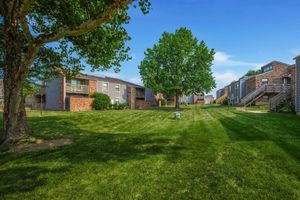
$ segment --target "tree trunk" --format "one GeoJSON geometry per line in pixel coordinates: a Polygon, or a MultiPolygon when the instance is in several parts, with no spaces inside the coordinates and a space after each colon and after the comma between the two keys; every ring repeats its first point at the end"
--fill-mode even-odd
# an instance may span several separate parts
{"type": "MultiPolygon", "coordinates": [[[[4,123],[4,132],[0,140],[0,144],[4,142],[12,142],[18,140],[24,136],[28,135],[28,130],[26,121],[25,102],[25,98],[23,94],[23,86],[25,82],[28,72],[28,68],[25,61],[24,51],[24,40],[19,29],[15,12],[11,12],[11,15],[7,14],[5,15],[4,20],[5,39],[3,73],[4,71],[4,111],[3,115],[4,123]]],[[[12,8],[13,4],[8,1],[6,6],[9,8],[12,8]]]]}
{"type": "Polygon", "coordinates": [[[23,96],[22,88],[23,84],[21,82],[16,84],[15,85],[15,89],[11,90],[8,88],[10,88],[6,80],[4,83],[4,112],[3,116],[4,120],[4,132],[3,136],[1,140],[3,142],[9,142],[9,143],[17,141],[23,137],[28,135],[30,133],[29,132],[26,119],[25,102],[25,98],[23,96]]]}
{"type": "Polygon", "coordinates": [[[175,105],[175,107],[178,111],[180,108],[179,95],[178,91],[177,93],[176,91],[176,97],[175,102],[176,100],[175,105]]]}
{"type": "Polygon", "coordinates": [[[1,138],[1,142],[12,142],[18,140],[24,136],[28,135],[28,130],[26,120],[25,102],[25,98],[23,94],[23,86],[26,79],[26,73],[19,68],[22,66],[21,60],[21,56],[17,54],[6,54],[4,69],[4,112],[3,116],[4,120],[4,131],[3,138],[1,138]],[[21,73],[15,73],[19,71],[21,73]],[[16,55],[12,57],[11,55],[16,55]]]}

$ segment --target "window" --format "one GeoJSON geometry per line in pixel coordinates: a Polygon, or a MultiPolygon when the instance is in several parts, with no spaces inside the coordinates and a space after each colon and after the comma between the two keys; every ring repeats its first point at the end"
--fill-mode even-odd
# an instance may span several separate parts
{"type": "Polygon", "coordinates": [[[103,93],[108,93],[108,83],[106,82],[104,82],[102,88],[103,93]]]}
{"type": "Polygon", "coordinates": [[[264,73],[270,71],[274,70],[273,69],[273,66],[271,65],[267,66],[263,68],[262,69],[263,74],[264,73]]]}
{"type": "Polygon", "coordinates": [[[119,104],[119,98],[115,98],[115,99],[114,103],[119,104]]]}
{"type": "Polygon", "coordinates": [[[263,79],[261,80],[262,84],[268,84],[268,79],[263,79]]]}
{"type": "Polygon", "coordinates": [[[83,85],[88,85],[88,80],[73,79],[70,80],[70,79],[66,81],[67,84],[76,85],[76,86],[83,85]]]}
{"type": "Polygon", "coordinates": [[[120,85],[118,84],[116,86],[115,84],[115,89],[118,93],[120,90],[120,85]]]}
{"type": "Polygon", "coordinates": [[[262,102],[265,102],[269,101],[269,97],[267,96],[263,96],[262,100],[264,101],[262,102]]]}

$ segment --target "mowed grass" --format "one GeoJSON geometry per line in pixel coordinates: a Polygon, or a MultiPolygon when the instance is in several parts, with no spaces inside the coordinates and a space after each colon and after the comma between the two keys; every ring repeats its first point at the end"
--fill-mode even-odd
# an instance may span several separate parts
{"type": "Polygon", "coordinates": [[[116,111],[97,111],[70,113],[66,112],[43,112],[42,116],[37,112],[29,112],[29,123],[36,136],[44,139],[65,138],[72,138],[73,144],[41,151],[28,153],[15,153],[0,155],[0,199],[180,199],[300,199],[300,118],[296,116],[287,114],[257,113],[238,111],[233,108],[210,106],[192,106],[183,108],[181,121],[173,119],[173,109],[158,109],[143,111],[136,110],[116,111]]]}

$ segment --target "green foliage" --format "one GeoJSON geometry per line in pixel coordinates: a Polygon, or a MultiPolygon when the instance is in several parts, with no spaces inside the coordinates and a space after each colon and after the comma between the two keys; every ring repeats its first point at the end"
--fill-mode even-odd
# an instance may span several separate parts
{"type": "Polygon", "coordinates": [[[244,75],[249,76],[256,75],[261,73],[261,70],[259,69],[257,70],[250,70],[244,75]]]}
{"type": "MultiPolygon", "coordinates": [[[[26,15],[27,23],[34,42],[43,43],[36,56],[33,63],[30,67],[28,76],[31,81],[44,80],[48,80],[53,78],[62,73],[68,76],[73,76],[83,69],[88,65],[94,70],[105,70],[113,68],[115,71],[119,71],[122,62],[132,59],[128,54],[130,49],[127,45],[127,41],[131,39],[124,27],[124,24],[128,24],[130,20],[130,16],[128,16],[128,9],[131,7],[139,7],[144,14],[148,13],[151,5],[150,0],[142,0],[134,1],[128,5],[122,1],[118,2],[110,0],[91,0],[87,1],[77,0],[54,0],[48,1],[38,0],[32,2],[26,15]],[[120,7],[117,12],[112,12],[112,18],[101,19],[104,23],[94,27],[88,33],[60,37],[52,42],[51,46],[43,42],[45,35],[50,36],[57,34],[59,31],[63,36],[66,29],[74,29],[87,22],[98,18],[111,10],[116,6],[120,7]]],[[[0,67],[4,59],[3,52],[5,48],[0,41],[0,67]]],[[[24,38],[23,51],[27,53],[29,44],[24,38]]],[[[1,29],[4,25],[2,13],[0,13],[0,37],[1,35],[1,29]]],[[[25,37],[21,33],[20,37],[25,37]]]]}
{"type": "Polygon", "coordinates": [[[292,113],[294,112],[293,108],[291,104],[291,99],[288,99],[284,101],[277,106],[276,109],[277,112],[288,113],[292,113]]]}
{"type": "Polygon", "coordinates": [[[222,105],[228,105],[228,99],[225,99],[222,103],[222,105]]]}
{"type": "Polygon", "coordinates": [[[125,103],[114,103],[116,104],[111,104],[109,105],[109,109],[114,110],[123,110],[128,108],[128,105],[125,103]]]}
{"type": "Polygon", "coordinates": [[[33,82],[26,81],[23,88],[23,92],[24,96],[26,96],[38,93],[41,91],[42,87],[42,85],[37,84],[33,82]]]}
{"type": "Polygon", "coordinates": [[[167,104],[167,100],[165,99],[158,99],[160,100],[157,100],[161,102],[161,106],[166,106],[167,104]]]}
{"type": "Polygon", "coordinates": [[[91,97],[94,98],[92,105],[92,107],[96,110],[103,110],[108,109],[111,101],[109,96],[105,94],[101,93],[98,93],[96,92],[92,94],[91,97]]]}
{"type": "Polygon", "coordinates": [[[125,103],[117,103],[119,104],[115,104],[117,105],[115,106],[117,110],[122,110],[126,109],[128,105],[125,103]]]}
{"type": "Polygon", "coordinates": [[[211,68],[214,57],[214,50],[207,47],[204,41],[198,42],[198,39],[194,37],[191,31],[185,28],[179,28],[174,34],[165,32],[160,39],[159,42],[152,47],[146,50],[144,59],[141,63],[139,67],[141,77],[146,87],[148,87],[157,92],[161,92],[170,96],[175,96],[175,93],[189,95],[195,93],[208,92],[215,87],[215,82],[212,73],[211,68]]]}

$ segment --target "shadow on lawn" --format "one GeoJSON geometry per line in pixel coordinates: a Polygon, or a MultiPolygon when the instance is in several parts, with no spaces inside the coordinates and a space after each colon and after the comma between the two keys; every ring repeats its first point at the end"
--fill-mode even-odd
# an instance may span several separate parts
{"type": "Polygon", "coordinates": [[[219,120],[225,129],[227,133],[231,140],[246,141],[271,141],[278,145],[279,147],[299,162],[300,162],[300,118],[295,117],[295,116],[280,114],[261,113],[257,114],[258,113],[237,112],[235,116],[229,117],[221,116],[219,120]]]}
{"type": "MultiPolygon", "coordinates": [[[[174,106],[170,107],[152,107],[145,110],[149,110],[152,111],[165,112],[173,112],[178,111],[174,106]]],[[[192,109],[190,108],[192,107],[181,106],[179,109],[179,111],[185,111],[192,109]]]]}
{"type": "Polygon", "coordinates": [[[32,166],[28,167],[17,167],[9,168],[4,170],[0,170],[0,175],[1,173],[0,180],[0,196],[17,192],[26,192],[34,190],[36,188],[47,184],[47,179],[43,177],[40,176],[43,174],[62,174],[67,171],[67,167],[52,169],[43,168],[35,166],[32,166]]]}
{"type": "MultiPolygon", "coordinates": [[[[52,138],[71,137],[74,141],[72,144],[52,149],[35,152],[20,154],[12,154],[2,155],[0,161],[0,166],[6,164],[9,166],[11,162],[19,161],[27,165],[33,163],[38,166],[44,162],[58,161],[63,163],[74,164],[79,164],[89,162],[105,163],[109,161],[122,162],[144,159],[150,156],[157,155],[164,155],[168,159],[173,160],[180,157],[180,152],[187,148],[174,144],[173,140],[151,134],[106,133],[95,132],[81,129],[76,127],[76,121],[73,123],[61,117],[55,116],[47,116],[49,117],[31,118],[31,128],[35,130],[35,134],[39,137],[47,139],[52,138]],[[40,134],[45,133],[46,135],[40,134]]],[[[1,175],[0,180],[0,193],[5,194],[15,192],[22,192],[32,190],[36,187],[46,184],[48,180],[42,175],[50,173],[63,173],[70,169],[65,168],[52,170],[46,168],[34,167],[22,167],[14,166],[0,171],[1,175]]]]}

